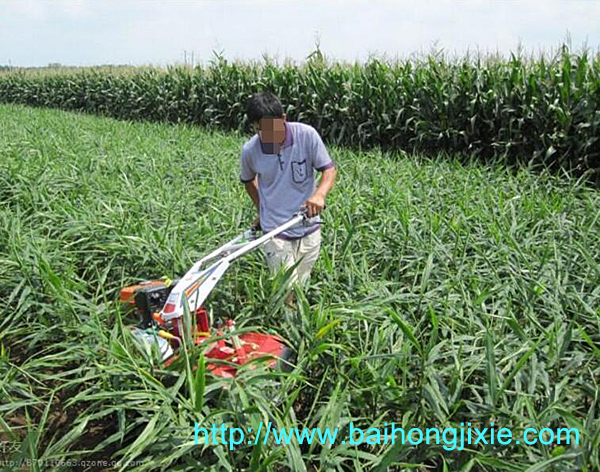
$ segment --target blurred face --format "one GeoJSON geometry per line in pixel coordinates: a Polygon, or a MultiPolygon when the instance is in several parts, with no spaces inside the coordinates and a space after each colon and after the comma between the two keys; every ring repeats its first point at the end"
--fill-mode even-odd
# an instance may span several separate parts
{"type": "Polygon", "coordinates": [[[274,154],[279,152],[285,139],[285,114],[282,118],[262,118],[259,123],[254,123],[253,125],[254,129],[259,135],[262,144],[267,153],[271,153],[274,154]]]}

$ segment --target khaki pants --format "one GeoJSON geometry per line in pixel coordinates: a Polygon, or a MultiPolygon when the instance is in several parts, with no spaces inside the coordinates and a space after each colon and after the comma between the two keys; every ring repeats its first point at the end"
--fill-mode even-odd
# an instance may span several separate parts
{"type": "Polygon", "coordinates": [[[282,266],[287,269],[300,261],[290,278],[289,284],[293,284],[297,282],[304,286],[310,277],[311,270],[318,257],[321,243],[321,231],[319,229],[314,232],[300,239],[294,240],[286,240],[278,238],[273,238],[264,245],[264,251],[269,269],[273,272],[279,271],[282,266]]]}

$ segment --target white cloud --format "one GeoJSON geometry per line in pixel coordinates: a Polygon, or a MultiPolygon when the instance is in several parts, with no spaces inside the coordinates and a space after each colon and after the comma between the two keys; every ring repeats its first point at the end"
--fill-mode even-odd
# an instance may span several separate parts
{"type": "Polygon", "coordinates": [[[89,17],[93,7],[92,2],[83,0],[78,1],[74,0],[70,1],[56,1],[54,7],[60,11],[64,12],[65,16],[70,19],[74,20],[78,20],[89,17]]]}
{"type": "Polygon", "coordinates": [[[345,60],[364,59],[372,52],[394,56],[407,56],[415,52],[427,52],[434,44],[451,53],[472,50],[509,52],[520,43],[530,50],[555,48],[570,31],[575,48],[585,41],[593,48],[600,46],[600,29],[596,26],[600,15],[600,2],[547,0],[515,1],[482,1],[478,0],[446,1],[433,0],[405,1],[364,0],[356,1],[325,0],[279,1],[248,0],[244,1],[174,1],[168,2],[149,0],[62,0],[58,1],[30,0],[0,0],[0,64],[10,58],[15,65],[44,65],[51,61],[69,64],[120,63],[170,63],[183,60],[184,51],[198,59],[209,60],[213,50],[223,50],[227,58],[260,59],[264,52],[282,59],[289,57],[300,61],[314,49],[316,33],[320,36],[322,50],[329,56],[345,60]]]}
{"type": "Polygon", "coordinates": [[[1,22],[26,20],[37,21],[43,21],[47,16],[47,10],[48,4],[37,0],[18,0],[14,1],[6,0],[1,0],[0,2],[1,22]]]}

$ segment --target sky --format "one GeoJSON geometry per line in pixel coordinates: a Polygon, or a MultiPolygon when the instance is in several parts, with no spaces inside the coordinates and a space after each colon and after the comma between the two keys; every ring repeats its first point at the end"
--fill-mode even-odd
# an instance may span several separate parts
{"type": "Polygon", "coordinates": [[[328,58],[348,61],[365,60],[371,56],[404,58],[436,50],[459,56],[468,51],[508,54],[519,47],[529,52],[552,51],[568,38],[574,50],[586,45],[597,52],[600,47],[600,0],[422,0],[418,1],[364,0],[248,0],[240,1],[218,0],[182,1],[150,0],[0,0],[0,65],[32,67],[57,63],[80,66],[106,64],[167,65],[185,62],[199,64],[212,59],[216,51],[228,59],[261,59],[265,54],[278,61],[289,59],[301,63],[314,49],[317,41],[328,58]]]}

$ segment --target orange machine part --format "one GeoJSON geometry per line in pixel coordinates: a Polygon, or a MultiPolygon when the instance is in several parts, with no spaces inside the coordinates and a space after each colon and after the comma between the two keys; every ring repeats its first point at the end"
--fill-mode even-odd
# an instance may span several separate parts
{"type": "Polygon", "coordinates": [[[120,301],[125,303],[135,304],[135,293],[139,290],[149,286],[166,286],[165,282],[160,280],[151,280],[153,281],[148,281],[138,284],[129,286],[121,289],[120,294],[120,301]]]}
{"type": "MultiPolygon", "coordinates": [[[[278,361],[284,354],[286,347],[282,340],[276,336],[272,335],[257,333],[245,333],[239,336],[241,343],[240,349],[228,346],[226,342],[222,339],[211,343],[207,353],[205,355],[207,360],[225,360],[237,365],[232,365],[208,362],[206,370],[219,377],[232,378],[236,376],[237,372],[237,367],[245,364],[256,358],[266,356],[273,356],[266,361],[269,367],[275,367],[278,361]]],[[[165,366],[170,366],[178,356],[174,355],[165,361],[165,366]]],[[[195,339],[195,344],[199,344],[209,339],[201,336],[195,339]]],[[[223,335],[223,332],[217,332],[216,336],[223,335]]]]}

